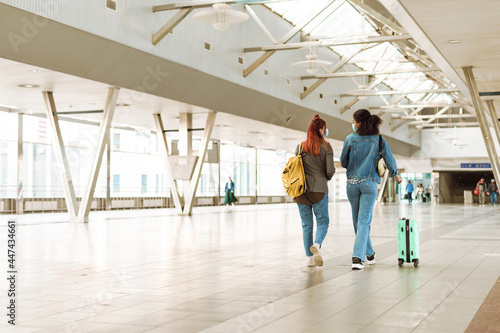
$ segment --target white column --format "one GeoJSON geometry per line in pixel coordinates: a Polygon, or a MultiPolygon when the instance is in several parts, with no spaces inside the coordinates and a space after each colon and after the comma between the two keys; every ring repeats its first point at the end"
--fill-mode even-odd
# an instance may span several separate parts
{"type": "MultiPolygon", "coordinates": [[[[475,79],[473,74],[472,67],[466,66],[467,67],[462,67],[467,81],[467,85],[469,89],[471,97],[476,113],[479,124],[487,150],[491,164],[494,176],[496,180],[500,179],[499,174],[499,163],[498,156],[495,145],[492,138],[489,125],[488,120],[485,113],[483,109],[482,101],[480,99],[479,93],[475,79]]],[[[496,122],[496,118],[491,120],[496,122]]]]}
{"type": "MultiPolygon", "coordinates": [[[[178,144],[179,156],[192,156],[192,113],[180,113],[179,116],[179,139],[178,144]]],[[[181,180],[177,182],[179,182],[182,190],[183,206],[185,205],[185,199],[190,187],[190,180],[181,180]]]]}
{"type": "Polygon", "coordinates": [[[193,201],[195,196],[203,165],[212,131],[215,123],[216,112],[212,111],[208,115],[205,127],[202,141],[200,146],[199,153],[199,157],[197,161],[193,175],[190,182],[188,192],[185,192],[184,199],[183,215],[191,215],[192,211],[193,201]]]}
{"type": "Polygon", "coordinates": [[[47,118],[52,136],[52,143],[57,163],[58,170],[59,170],[65,194],[66,204],[71,221],[76,219],[77,205],[76,197],[67,157],[65,151],[62,137],[58,121],[58,117],[52,91],[46,91],[42,92],[46,106],[47,118]]]}
{"type": "Polygon", "coordinates": [[[17,179],[17,191],[16,210],[16,214],[23,214],[23,114],[19,112],[18,117],[18,147],[17,151],[18,155],[18,161],[17,166],[18,170],[17,179]]]}
{"type": "Polygon", "coordinates": [[[164,126],[162,121],[161,114],[153,114],[156,126],[158,139],[159,141],[160,147],[165,159],[166,176],[171,190],[172,197],[174,201],[174,205],[179,214],[182,214],[182,207],[179,194],[178,192],[177,185],[173,177],[169,162],[168,155],[169,157],[169,152],[167,142],[165,137],[165,133],[164,126]]]}
{"type": "Polygon", "coordinates": [[[103,118],[100,125],[98,142],[94,160],[89,177],[87,188],[83,195],[81,203],[79,208],[77,220],[80,222],[88,222],[88,218],[91,206],[99,172],[106,145],[108,141],[111,124],[119,92],[119,87],[110,87],[109,89],[105,107],[103,113],[103,118]]]}

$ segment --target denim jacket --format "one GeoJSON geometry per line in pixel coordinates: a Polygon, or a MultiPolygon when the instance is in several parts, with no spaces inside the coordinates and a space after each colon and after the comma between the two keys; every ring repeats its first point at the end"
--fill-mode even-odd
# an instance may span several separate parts
{"type": "MultiPolygon", "coordinates": [[[[378,175],[377,166],[379,158],[379,135],[370,135],[362,136],[356,133],[348,135],[345,141],[340,159],[342,167],[347,168],[347,179],[373,180],[380,184],[380,176],[378,175]]],[[[382,156],[389,171],[389,176],[394,177],[397,173],[397,164],[387,143],[382,136],[382,156]]]]}
{"type": "Polygon", "coordinates": [[[235,191],[234,190],[235,187],[234,182],[228,183],[230,182],[226,182],[225,187],[225,192],[229,191],[228,190],[228,187],[231,191],[235,191]],[[229,184],[229,188],[228,186],[229,184]]]}

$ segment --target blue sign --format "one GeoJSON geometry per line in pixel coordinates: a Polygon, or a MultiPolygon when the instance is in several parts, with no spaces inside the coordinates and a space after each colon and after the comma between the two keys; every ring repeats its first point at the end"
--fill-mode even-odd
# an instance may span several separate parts
{"type": "Polygon", "coordinates": [[[461,168],[491,168],[491,164],[489,163],[461,163],[461,168]]]}

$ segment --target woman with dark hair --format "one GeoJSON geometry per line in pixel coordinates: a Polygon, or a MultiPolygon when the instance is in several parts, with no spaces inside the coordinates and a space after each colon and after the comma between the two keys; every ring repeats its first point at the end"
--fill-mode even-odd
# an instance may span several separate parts
{"type": "Polygon", "coordinates": [[[226,182],[225,187],[225,197],[224,204],[226,204],[226,209],[230,209],[229,208],[230,203],[233,207],[237,199],[234,194],[235,186],[233,181],[231,177],[230,176],[228,182],[226,182]]]}
{"type": "Polygon", "coordinates": [[[381,183],[377,167],[379,159],[379,140],[381,140],[382,147],[381,152],[389,172],[389,177],[394,177],[397,182],[401,183],[402,179],[397,173],[397,167],[396,162],[388,145],[384,138],[379,135],[379,129],[382,119],[376,115],[371,115],[367,109],[361,109],[354,112],[352,125],[354,132],[346,137],[341,156],[341,166],[347,169],[347,195],[351,206],[354,230],[356,235],[352,259],[352,269],[363,269],[365,257],[368,264],[375,264],[375,254],[369,236],[373,210],[378,192],[377,183],[381,183]]]}
{"type": "Polygon", "coordinates": [[[307,258],[307,265],[310,267],[323,265],[320,249],[327,232],[329,224],[328,203],[328,189],[327,182],[333,177],[335,170],[333,160],[333,150],[331,146],[325,139],[328,134],[325,121],[316,115],[312,120],[309,126],[306,140],[297,146],[296,151],[296,155],[301,151],[306,181],[306,192],[293,200],[298,204],[299,213],[302,221],[303,237],[303,241],[307,258]],[[316,217],[317,227],[315,241],[313,244],[313,212],[316,217]]]}

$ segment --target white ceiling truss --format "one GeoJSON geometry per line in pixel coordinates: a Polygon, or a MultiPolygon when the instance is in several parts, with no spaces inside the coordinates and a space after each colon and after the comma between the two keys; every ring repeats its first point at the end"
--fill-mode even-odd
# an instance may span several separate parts
{"type": "MultiPolygon", "coordinates": [[[[432,100],[448,103],[452,113],[427,119],[428,125],[452,126],[460,119],[459,112],[469,113],[466,118],[473,118],[474,110],[465,96],[431,59],[424,50],[402,26],[391,17],[387,10],[375,1],[345,0],[324,0],[312,2],[305,0],[281,1],[223,1],[227,4],[244,4],[245,9],[268,37],[273,45],[251,46],[244,48],[244,53],[265,52],[243,71],[243,76],[247,77],[275,53],[308,48],[327,48],[340,55],[340,59],[329,69],[324,67],[323,73],[301,77],[302,80],[316,79],[299,95],[303,100],[328,79],[347,77],[369,77],[373,78],[367,88],[361,89],[359,94],[341,93],[344,98],[353,97],[341,107],[341,114],[352,107],[361,99],[368,96],[379,96],[387,106],[379,109],[383,112],[395,107],[390,105],[398,102],[398,108],[411,108],[412,112],[401,118],[401,122],[391,128],[395,130],[408,121],[430,117],[429,113],[436,104],[432,100]],[[276,38],[252,9],[252,5],[263,5],[292,24],[293,28],[281,38],[276,38]],[[363,31],[348,26],[349,20],[361,24],[363,31]],[[289,43],[293,37],[300,33],[304,41],[289,43]],[[356,65],[360,71],[346,70],[346,65],[356,65]],[[386,91],[377,89],[380,83],[393,90],[386,91]],[[453,122],[440,123],[440,119],[452,119],[453,122]],[[347,31],[357,31],[354,35],[346,35],[347,31]],[[339,25],[347,25],[342,31],[339,25]],[[418,101],[418,106],[411,104],[418,101]]],[[[152,37],[155,45],[163,38],[193,10],[208,7],[222,1],[182,1],[182,2],[153,6],[153,12],[176,10],[180,11],[152,37]]]]}

